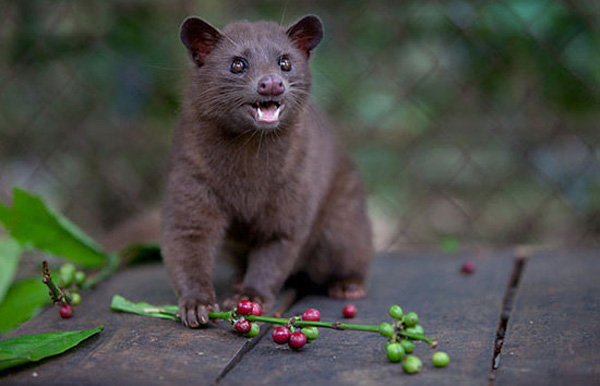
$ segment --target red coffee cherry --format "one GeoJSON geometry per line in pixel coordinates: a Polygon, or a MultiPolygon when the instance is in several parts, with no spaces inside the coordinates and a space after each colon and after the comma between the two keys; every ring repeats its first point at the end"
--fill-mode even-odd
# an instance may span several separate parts
{"type": "Polygon", "coordinates": [[[288,344],[290,348],[295,349],[299,349],[303,347],[306,343],[307,341],[307,337],[301,332],[297,331],[293,333],[292,333],[289,339],[289,340],[288,344]]]}
{"type": "Polygon", "coordinates": [[[253,303],[247,300],[242,300],[238,303],[237,308],[237,312],[241,315],[249,315],[252,311],[253,307],[253,303]]]}
{"type": "Polygon", "coordinates": [[[251,324],[249,321],[245,320],[241,320],[237,322],[236,321],[235,328],[236,330],[241,333],[248,333],[251,329],[251,324]]]}
{"type": "Polygon", "coordinates": [[[355,305],[347,305],[343,308],[342,313],[344,318],[352,318],[356,315],[357,309],[355,305]]]}
{"type": "Polygon", "coordinates": [[[61,317],[66,319],[71,317],[73,313],[74,310],[72,306],[68,304],[64,303],[66,304],[62,304],[59,309],[59,313],[61,317]]]}
{"type": "Polygon", "coordinates": [[[257,303],[252,303],[252,306],[251,315],[256,316],[261,316],[262,314],[262,307],[257,303]]]}
{"type": "Polygon", "coordinates": [[[320,321],[321,317],[321,316],[320,312],[316,309],[308,309],[303,313],[302,318],[302,320],[307,321],[320,321]]]}
{"type": "Polygon", "coordinates": [[[463,263],[461,267],[461,272],[465,274],[473,274],[475,271],[475,264],[473,261],[469,260],[463,263]]]}
{"type": "Polygon", "coordinates": [[[271,335],[274,342],[278,344],[283,344],[287,343],[290,339],[291,333],[289,329],[288,328],[283,326],[279,326],[279,327],[274,328],[271,335]]]}

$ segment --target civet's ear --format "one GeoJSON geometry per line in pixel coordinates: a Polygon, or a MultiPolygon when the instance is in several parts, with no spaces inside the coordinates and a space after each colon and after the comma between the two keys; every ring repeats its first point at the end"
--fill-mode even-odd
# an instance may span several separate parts
{"type": "Polygon", "coordinates": [[[207,56],[211,53],[222,36],[222,34],[217,29],[198,17],[192,16],[185,19],[180,30],[180,37],[182,42],[190,53],[192,59],[198,67],[202,66],[206,61],[207,56]]]}
{"type": "Polygon", "coordinates": [[[316,15],[307,15],[294,24],[289,27],[287,31],[287,34],[297,47],[305,53],[308,58],[311,52],[320,42],[323,36],[323,29],[321,20],[316,15]]]}

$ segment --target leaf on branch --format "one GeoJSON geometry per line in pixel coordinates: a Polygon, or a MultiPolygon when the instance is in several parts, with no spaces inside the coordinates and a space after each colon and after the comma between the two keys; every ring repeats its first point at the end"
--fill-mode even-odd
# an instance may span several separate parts
{"type": "Polygon", "coordinates": [[[102,330],[104,326],[100,325],[93,329],[62,332],[55,332],[20,336],[0,341],[0,371],[4,370],[8,368],[40,360],[52,356],[60,354],[74,347],[86,339],[96,334],[102,330]]]}
{"type": "Polygon", "coordinates": [[[24,247],[34,247],[54,255],[66,258],[87,267],[98,267],[104,264],[107,258],[101,247],[90,237],[66,218],[45,205],[41,198],[16,187],[13,191],[13,204],[12,208],[7,207],[0,203],[0,220],[12,236],[16,240],[24,247]]]}
{"type": "Polygon", "coordinates": [[[137,314],[147,316],[162,318],[172,320],[179,320],[176,316],[178,311],[178,307],[174,305],[158,306],[153,305],[144,302],[134,303],[126,299],[119,295],[114,295],[112,299],[110,308],[114,311],[118,311],[137,314]]]}
{"type": "Polygon", "coordinates": [[[0,239],[0,303],[3,300],[14,277],[20,258],[22,250],[18,242],[10,238],[0,239]]]}
{"type": "Polygon", "coordinates": [[[37,276],[33,278],[25,279],[15,283],[10,287],[3,302],[0,303],[0,334],[6,333],[19,325],[19,324],[28,320],[40,312],[43,307],[51,302],[47,288],[37,276]]]}

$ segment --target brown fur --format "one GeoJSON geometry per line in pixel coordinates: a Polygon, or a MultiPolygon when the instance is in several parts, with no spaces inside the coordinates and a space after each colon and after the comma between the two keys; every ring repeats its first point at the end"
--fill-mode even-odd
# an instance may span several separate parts
{"type": "Polygon", "coordinates": [[[360,178],[351,162],[337,142],[321,112],[309,98],[311,80],[308,62],[310,52],[320,39],[320,20],[310,15],[286,30],[275,23],[241,23],[228,25],[222,33],[196,18],[186,20],[182,28],[182,39],[195,63],[185,96],[179,124],[174,133],[168,182],[163,208],[161,247],[165,263],[179,298],[180,314],[184,325],[195,327],[206,324],[208,311],[218,308],[211,278],[215,258],[228,239],[242,246],[237,253],[245,269],[236,299],[243,297],[270,304],[288,276],[295,271],[304,270],[316,283],[329,283],[330,295],[345,298],[364,297],[364,282],[372,256],[371,233],[365,207],[365,194],[360,178]],[[286,106],[276,127],[258,127],[240,107],[242,103],[265,99],[256,93],[256,80],[267,74],[279,74],[287,89],[280,99],[286,106]],[[227,65],[235,56],[248,57],[248,71],[243,74],[233,74],[227,65]],[[278,67],[277,57],[283,53],[289,55],[293,70],[285,73],[278,67]]]}

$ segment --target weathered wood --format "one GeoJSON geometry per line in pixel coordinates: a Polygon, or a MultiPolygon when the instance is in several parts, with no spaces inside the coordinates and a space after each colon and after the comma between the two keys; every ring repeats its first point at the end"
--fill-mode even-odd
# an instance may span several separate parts
{"type": "MultiPolygon", "coordinates": [[[[119,273],[96,289],[83,294],[84,300],[76,309],[74,316],[66,321],[59,317],[57,309],[52,307],[19,328],[10,336],[55,331],[86,329],[101,324],[105,326],[104,331],[67,353],[30,365],[0,373],[0,384],[42,384],[46,385],[91,384],[141,384],[145,385],[190,382],[204,384],[212,382],[244,346],[247,341],[236,336],[228,325],[200,330],[190,330],[172,321],[109,311],[110,300],[114,294],[120,294],[134,301],[144,301],[154,304],[176,304],[176,299],[161,263],[134,267],[119,273]]],[[[222,294],[226,288],[223,284],[220,289],[222,294]]]]}
{"type": "Polygon", "coordinates": [[[600,252],[596,250],[562,250],[537,254],[530,258],[525,267],[518,290],[514,306],[508,322],[508,327],[495,385],[587,385],[600,384],[600,351],[598,347],[600,343],[600,252]]]}
{"type": "MultiPolygon", "coordinates": [[[[348,322],[366,324],[378,324],[392,319],[386,313],[391,304],[400,304],[404,310],[417,312],[427,334],[436,336],[440,341],[439,350],[448,352],[451,357],[449,368],[433,369],[430,358],[433,352],[423,343],[417,345],[416,353],[425,363],[422,372],[414,377],[404,374],[400,365],[388,362],[384,348],[385,339],[375,333],[320,329],[320,338],[296,353],[287,347],[274,344],[268,335],[250,352],[241,361],[220,383],[227,385],[243,384],[248,378],[253,385],[297,384],[328,385],[416,384],[455,385],[487,383],[492,360],[495,335],[504,292],[513,266],[512,254],[480,252],[451,255],[435,253],[422,253],[397,256],[381,256],[376,260],[371,277],[368,299],[353,302],[358,308],[358,315],[348,322]],[[468,258],[475,260],[477,267],[475,274],[468,276],[459,273],[460,263],[468,258]]],[[[324,321],[342,320],[341,309],[349,302],[311,295],[295,305],[286,316],[300,313],[307,308],[319,308],[324,321]]]]}

